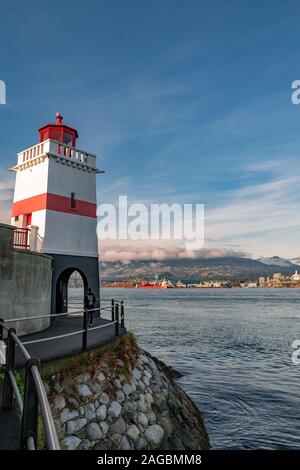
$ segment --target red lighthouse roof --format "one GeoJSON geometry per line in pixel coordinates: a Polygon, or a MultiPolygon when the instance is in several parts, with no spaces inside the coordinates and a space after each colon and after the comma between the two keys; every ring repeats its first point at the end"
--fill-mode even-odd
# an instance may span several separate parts
{"type": "Polygon", "coordinates": [[[51,123],[44,126],[39,129],[40,137],[40,143],[48,139],[52,139],[72,146],[72,147],[76,147],[76,138],[78,138],[78,134],[77,130],[66,125],[62,123],[63,118],[60,113],[56,113],[56,123],[51,123]]]}

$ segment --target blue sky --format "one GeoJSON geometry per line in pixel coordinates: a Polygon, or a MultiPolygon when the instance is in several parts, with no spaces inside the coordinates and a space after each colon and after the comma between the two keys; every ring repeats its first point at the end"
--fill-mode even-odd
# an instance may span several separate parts
{"type": "Polygon", "coordinates": [[[206,248],[215,252],[244,252],[256,257],[278,255],[291,258],[300,256],[299,238],[300,218],[300,107],[291,103],[291,82],[300,78],[299,55],[300,34],[299,25],[300,4],[296,1],[277,2],[236,0],[232,1],[119,0],[103,1],[86,0],[43,3],[35,1],[2,4],[0,14],[0,78],[7,84],[7,105],[0,105],[0,208],[2,220],[7,220],[12,194],[13,180],[6,170],[15,163],[16,153],[38,141],[37,128],[53,119],[57,110],[63,114],[65,122],[77,128],[80,134],[79,147],[99,155],[99,166],[107,171],[98,177],[99,202],[114,202],[119,194],[127,194],[131,202],[182,202],[204,203],[206,212],[206,248]]]}

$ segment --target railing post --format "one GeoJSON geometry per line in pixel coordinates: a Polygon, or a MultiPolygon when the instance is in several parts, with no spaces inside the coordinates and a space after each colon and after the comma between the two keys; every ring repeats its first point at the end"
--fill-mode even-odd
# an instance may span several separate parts
{"type": "Polygon", "coordinates": [[[121,329],[124,329],[125,327],[124,309],[124,303],[125,302],[121,301],[121,329]]]}
{"type": "Polygon", "coordinates": [[[115,308],[115,303],[113,298],[111,301],[111,321],[114,322],[115,308]]]}
{"type": "Polygon", "coordinates": [[[21,428],[21,449],[27,449],[27,442],[29,438],[32,438],[34,443],[35,449],[37,448],[38,418],[38,407],[39,409],[38,397],[34,380],[32,373],[32,366],[35,364],[40,371],[40,360],[35,357],[31,357],[26,364],[25,383],[24,400],[24,404],[21,428]]]}
{"type": "Polygon", "coordinates": [[[0,340],[3,340],[3,335],[4,329],[3,327],[4,321],[1,317],[0,322],[0,340]]]}
{"type": "Polygon", "coordinates": [[[16,329],[11,327],[8,331],[7,343],[6,354],[6,366],[4,382],[3,386],[3,390],[2,409],[5,410],[11,409],[13,405],[13,389],[11,381],[9,375],[9,371],[14,371],[15,367],[15,343],[10,333],[16,333],[16,329]]]}
{"type": "Polygon", "coordinates": [[[87,309],[84,310],[83,321],[83,328],[82,343],[82,350],[85,351],[87,350],[87,345],[88,327],[88,315],[89,313],[87,309]]]}
{"type": "Polygon", "coordinates": [[[36,252],[37,250],[38,231],[38,226],[31,225],[30,228],[31,230],[29,236],[29,240],[30,250],[36,252]]]}
{"type": "Polygon", "coordinates": [[[120,335],[119,326],[119,305],[118,302],[115,306],[115,336],[119,336],[120,335]]]}

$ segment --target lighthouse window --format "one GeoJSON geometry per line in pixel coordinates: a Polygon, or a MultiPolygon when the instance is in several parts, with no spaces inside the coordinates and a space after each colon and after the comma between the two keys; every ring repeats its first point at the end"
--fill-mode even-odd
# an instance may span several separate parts
{"type": "Polygon", "coordinates": [[[74,209],[76,208],[76,194],[77,193],[73,192],[71,194],[71,208],[74,209]]]}
{"type": "Polygon", "coordinates": [[[63,137],[63,142],[69,146],[72,146],[72,134],[68,133],[69,132],[64,132],[63,137]]]}

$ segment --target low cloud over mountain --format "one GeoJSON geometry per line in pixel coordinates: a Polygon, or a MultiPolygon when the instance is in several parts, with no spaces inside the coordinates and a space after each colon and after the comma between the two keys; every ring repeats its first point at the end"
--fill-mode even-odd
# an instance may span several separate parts
{"type": "Polygon", "coordinates": [[[296,269],[300,269],[298,265],[276,257],[267,263],[265,258],[264,261],[251,259],[244,256],[240,256],[235,252],[231,255],[229,250],[204,250],[194,255],[188,254],[183,251],[173,252],[160,249],[151,251],[137,252],[140,259],[134,258],[134,252],[127,253],[126,260],[121,257],[118,258],[115,252],[115,261],[106,261],[113,258],[107,255],[105,262],[102,256],[101,271],[101,279],[106,280],[153,279],[155,275],[166,276],[170,278],[196,281],[217,279],[222,280],[249,280],[258,279],[259,276],[271,276],[276,272],[291,275],[296,269]]]}
{"type": "Polygon", "coordinates": [[[230,249],[220,249],[216,248],[210,249],[204,249],[196,251],[188,251],[183,248],[177,246],[165,247],[150,246],[144,247],[127,246],[125,247],[115,247],[103,248],[101,251],[101,261],[104,263],[113,263],[117,262],[124,263],[128,263],[138,261],[155,261],[180,260],[191,260],[216,258],[233,257],[245,257],[248,255],[243,252],[230,249]]]}

